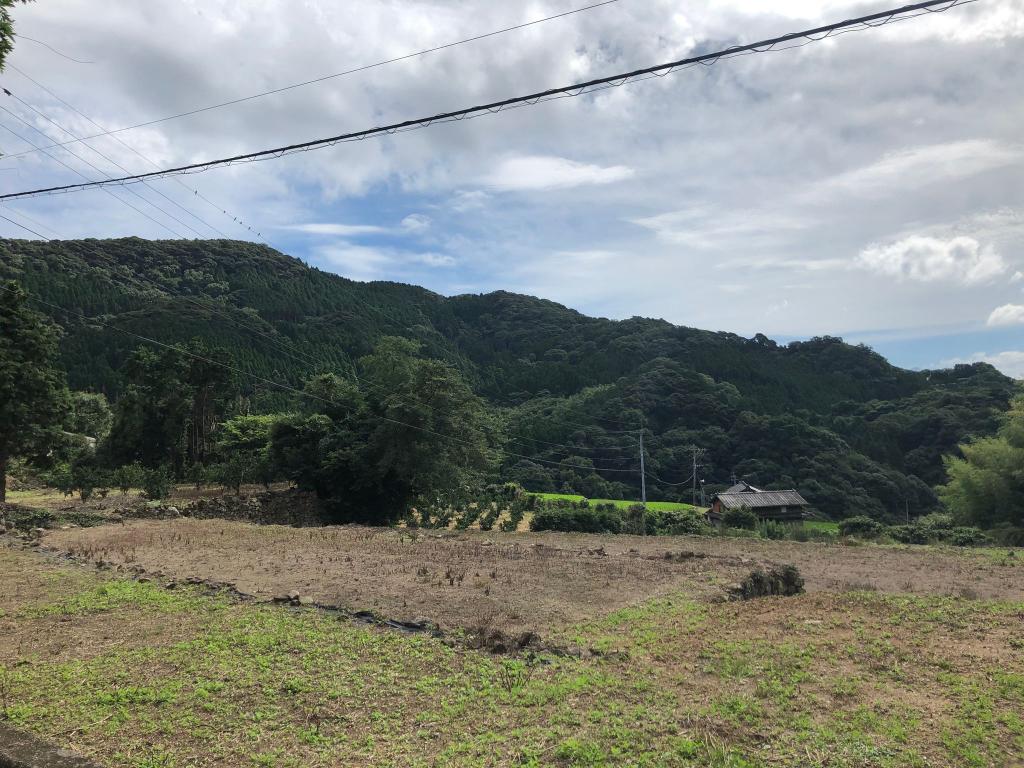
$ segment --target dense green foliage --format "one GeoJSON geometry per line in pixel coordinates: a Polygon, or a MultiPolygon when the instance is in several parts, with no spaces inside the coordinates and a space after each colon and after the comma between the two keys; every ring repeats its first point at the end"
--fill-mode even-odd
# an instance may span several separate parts
{"type": "Polygon", "coordinates": [[[529,527],[535,531],[551,530],[569,532],[610,533],[621,533],[637,535],[708,535],[712,530],[702,514],[694,510],[651,508],[637,503],[624,509],[611,503],[599,503],[591,505],[587,500],[574,501],[566,499],[538,500],[536,508],[529,527]]]}
{"type": "MultiPolygon", "coordinates": [[[[909,523],[887,526],[865,516],[855,516],[839,522],[839,531],[842,536],[868,540],[888,540],[905,544],[946,544],[956,546],[978,546],[992,543],[992,537],[977,527],[957,525],[952,515],[945,513],[934,513],[920,517],[909,523]]],[[[1006,535],[999,535],[998,539],[1006,539],[1006,535]]]]}
{"type": "Polygon", "coordinates": [[[138,462],[151,468],[167,464],[180,477],[186,465],[203,464],[210,450],[214,428],[220,420],[233,390],[232,372],[221,364],[229,364],[230,357],[222,350],[211,350],[202,341],[194,340],[187,344],[161,348],[139,347],[125,362],[122,373],[127,384],[117,404],[109,436],[103,446],[106,460],[114,464],[138,462]]]}
{"type": "MultiPolygon", "coordinates": [[[[221,461],[206,443],[197,452],[186,435],[197,384],[192,372],[179,367],[165,389],[121,372],[136,364],[139,340],[110,326],[173,344],[201,344],[244,373],[213,387],[209,413],[219,418],[248,413],[266,414],[291,408],[291,395],[267,380],[298,388],[315,375],[334,373],[341,388],[337,394],[378,419],[388,409],[418,418],[420,391],[411,387],[386,407],[363,403],[374,397],[354,385],[357,365],[384,337],[403,337],[419,344],[423,358],[441,361],[459,374],[497,420],[505,438],[498,476],[533,491],[574,492],[593,498],[639,498],[637,430],[644,426],[649,498],[690,501],[688,478],[693,445],[705,449],[701,472],[710,492],[724,487],[734,473],[762,487],[796,487],[816,508],[835,518],[863,514],[891,522],[933,511],[938,503],[933,487],[947,480],[942,455],[959,455],[957,445],[993,434],[1019,385],[984,363],[921,373],[897,368],[869,349],[826,337],[781,346],[759,334],[750,339],[637,318],[619,322],[587,317],[552,302],[506,293],[442,297],[417,287],[390,283],[358,283],[314,269],[265,247],[229,241],[147,241],[131,239],[60,242],[0,241],[0,277],[14,278],[40,298],[70,310],[51,314],[65,329],[60,353],[73,388],[101,392],[117,403],[113,434],[125,435],[131,410],[121,404],[151,394],[166,406],[164,417],[141,427],[158,438],[125,450],[121,458],[181,470],[192,461],[221,461]]],[[[307,442],[320,434],[310,413],[302,425],[307,442]]]]}
{"type": "Polygon", "coordinates": [[[414,504],[448,507],[463,487],[480,487],[485,471],[492,469],[485,409],[454,368],[442,362],[418,357],[418,344],[405,339],[390,337],[382,339],[374,352],[358,361],[360,386],[329,373],[308,381],[302,412],[273,424],[269,455],[282,474],[303,488],[315,491],[338,521],[380,523],[393,522],[405,516],[414,504]]]}
{"type": "Polygon", "coordinates": [[[885,527],[878,521],[866,516],[858,515],[846,519],[840,522],[839,527],[840,534],[844,536],[852,536],[864,538],[873,538],[881,535],[885,527]]]}
{"type": "Polygon", "coordinates": [[[0,503],[6,499],[6,472],[10,459],[33,454],[46,454],[59,439],[61,422],[69,409],[63,374],[56,364],[59,331],[49,320],[29,307],[25,293],[13,283],[0,283],[0,503]]]}
{"type": "Polygon", "coordinates": [[[111,409],[106,397],[102,394],[76,391],[70,393],[70,402],[65,424],[67,431],[77,435],[84,435],[97,440],[106,437],[111,427],[113,418],[111,409]]]}
{"type": "Polygon", "coordinates": [[[534,531],[554,531],[596,533],[621,533],[623,525],[623,516],[621,511],[609,504],[596,506],[592,508],[584,504],[570,502],[566,503],[547,503],[535,513],[530,522],[530,529],[534,531]]]}
{"type": "Polygon", "coordinates": [[[986,527],[1005,526],[1024,528],[1024,398],[1015,400],[996,436],[978,439],[961,447],[963,458],[950,457],[947,463],[949,482],[939,490],[946,506],[960,524],[986,527]]]}

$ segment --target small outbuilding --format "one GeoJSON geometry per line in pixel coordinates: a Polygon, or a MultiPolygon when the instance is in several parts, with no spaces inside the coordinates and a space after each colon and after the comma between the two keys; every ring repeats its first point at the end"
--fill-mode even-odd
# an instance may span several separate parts
{"type": "Polygon", "coordinates": [[[741,481],[712,498],[707,516],[712,523],[720,523],[726,510],[744,507],[750,509],[762,519],[790,522],[801,522],[807,515],[809,504],[796,490],[763,490],[752,486],[748,483],[741,481]]]}

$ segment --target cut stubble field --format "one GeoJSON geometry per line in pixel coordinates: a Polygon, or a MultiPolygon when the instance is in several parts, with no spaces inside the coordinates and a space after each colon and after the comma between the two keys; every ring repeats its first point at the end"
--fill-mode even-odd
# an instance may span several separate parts
{"type": "Polygon", "coordinates": [[[968,551],[697,538],[417,531],[352,527],[299,529],[182,519],[49,532],[42,551],[0,548],[0,702],[7,719],[108,765],[136,768],[354,766],[851,766],[1024,766],[1024,558],[1018,550],[968,551]],[[263,599],[288,590],[352,610],[372,609],[389,618],[426,618],[454,631],[484,619],[509,630],[530,629],[552,644],[581,649],[581,655],[495,656],[444,637],[405,633],[352,621],[334,612],[248,600],[187,583],[189,577],[225,582],[263,599]],[[759,563],[796,563],[807,578],[807,595],[722,602],[725,587],[759,563]],[[114,570],[90,567],[100,559],[114,570]]]}
{"type": "Polygon", "coordinates": [[[123,567],[180,580],[192,577],[230,584],[243,593],[265,599],[296,592],[318,603],[347,609],[376,611],[388,618],[409,621],[424,618],[448,628],[471,628],[485,622],[507,632],[533,631],[545,636],[565,626],[664,595],[681,594],[698,601],[718,597],[756,567],[779,563],[796,564],[805,578],[808,591],[872,591],[1024,600],[1024,569],[1006,568],[976,551],[919,547],[860,546],[702,537],[642,537],[551,533],[523,535],[473,531],[459,532],[346,526],[302,529],[280,526],[256,526],[231,521],[181,519],[170,521],[132,521],[121,525],[50,532],[43,543],[85,561],[123,567]]]}

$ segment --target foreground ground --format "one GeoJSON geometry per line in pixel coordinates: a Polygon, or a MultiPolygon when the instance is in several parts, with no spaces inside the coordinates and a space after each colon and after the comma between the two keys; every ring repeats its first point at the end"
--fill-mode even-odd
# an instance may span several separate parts
{"type": "Polygon", "coordinates": [[[180,521],[55,532],[45,538],[51,548],[107,544],[106,556],[182,574],[206,563],[241,581],[268,567],[281,583],[319,583],[352,601],[393,590],[386,607],[398,606],[398,585],[423,610],[441,614],[459,587],[435,577],[443,562],[491,556],[523,621],[546,621],[548,634],[568,638],[600,655],[541,658],[493,656],[439,639],[367,626],[318,610],[243,601],[190,586],[131,580],[39,552],[0,548],[0,716],[113,766],[547,766],[1024,766],[1024,573],[1018,553],[956,554],[935,551],[685,539],[671,540],[482,534],[441,537],[352,529],[308,531],[180,521]],[[739,559],[804,559],[810,593],[742,602],[710,602],[715,584],[727,583],[739,559]],[[542,580],[514,574],[536,570],[568,582],[537,595],[535,614],[527,598],[542,580]],[[711,557],[664,558],[666,550],[695,552],[700,541],[711,557]],[[551,550],[542,561],[530,553],[536,542],[551,550]],[[375,573],[358,572],[376,558],[383,562],[375,573]],[[427,580],[414,578],[418,562],[429,571],[427,580]],[[705,571],[678,570],[700,559],[705,571]],[[843,588],[832,583],[848,571],[851,579],[843,588]],[[862,581],[873,568],[878,584],[862,581]]]}

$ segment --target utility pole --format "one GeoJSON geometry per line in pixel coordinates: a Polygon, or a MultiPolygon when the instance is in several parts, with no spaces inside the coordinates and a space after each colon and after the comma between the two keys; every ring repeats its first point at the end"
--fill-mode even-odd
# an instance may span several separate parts
{"type": "Polygon", "coordinates": [[[693,506],[697,506],[697,496],[696,492],[697,478],[697,462],[698,448],[694,447],[692,457],[692,497],[691,501],[693,506]]]}
{"type": "MultiPolygon", "coordinates": [[[[692,445],[692,454],[691,501],[693,506],[697,506],[697,484],[698,480],[697,473],[699,465],[698,460],[702,458],[706,450],[692,445]]],[[[701,497],[703,501],[703,480],[701,480],[701,497]]]]}
{"type": "Polygon", "coordinates": [[[646,505],[646,489],[645,466],[643,442],[643,432],[642,427],[639,436],[640,469],[641,479],[642,504],[646,505]]]}

